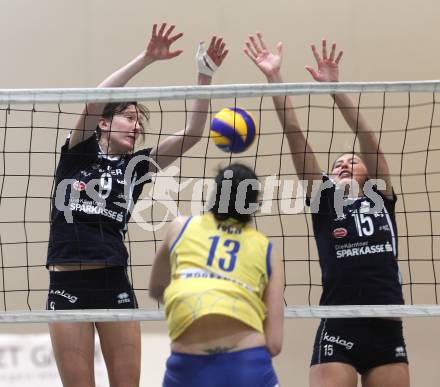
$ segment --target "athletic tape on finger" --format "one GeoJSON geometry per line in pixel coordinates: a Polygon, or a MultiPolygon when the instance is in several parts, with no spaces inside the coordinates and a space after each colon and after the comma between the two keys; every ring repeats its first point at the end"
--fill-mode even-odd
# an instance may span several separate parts
{"type": "Polygon", "coordinates": [[[218,67],[213,61],[207,54],[203,43],[199,43],[198,50],[197,49],[196,59],[198,70],[199,73],[204,74],[210,76],[212,76],[217,69],[218,67]]]}

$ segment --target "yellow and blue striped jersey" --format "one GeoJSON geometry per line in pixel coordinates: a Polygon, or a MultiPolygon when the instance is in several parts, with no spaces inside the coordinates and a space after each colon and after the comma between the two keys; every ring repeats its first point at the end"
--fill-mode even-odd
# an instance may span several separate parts
{"type": "Polygon", "coordinates": [[[171,340],[177,339],[194,320],[209,314],[221,314],[237,319],[263,333],[263,324],[266,314],[266,309],[262,297],[270,276],[270,258],[272,246],[267,237],[252,227],[238,223],[234,219],[218,222],[210,212],[203,215],[188,218],[170,249],[171,269],[171,283],[164,292],[165,308],[171,340]]]}

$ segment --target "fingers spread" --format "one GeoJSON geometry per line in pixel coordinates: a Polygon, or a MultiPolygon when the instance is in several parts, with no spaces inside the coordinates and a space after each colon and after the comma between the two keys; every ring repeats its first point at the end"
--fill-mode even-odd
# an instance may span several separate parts
{"type": "Polygon", "coordinates": [[[228,50],[224,48],[226,48],[226,43],[224,42],[222,37],[213,36],[210,41],[210,45],[207,51],[207,55],[205,55],[204,59],[206,63],[205,64],[210,68],[212,67],[212,63],[216,66],[220,65],[228,53],[228,50]]]}
{"type": "Polygon", "coordinates": [[[161,27],[160,27],[158,35],[162,36],[166,26],[166,23],[162,23],[161,27]]]}
{"type": "Polygon", "coordinates": [[[175,27],[175,25],[171,25],[166,32],[164,36],[167,37],[169,36],[174,29],[175,27]]]}
{"type": "Polygon", "coordinates": [[[249,50],[250,49],[244,48],[244,50],[243,50],[246,55],[256,64],[257,64],[256,56],[255,55],[250,53],[249,50]]]}
{"type": "Polygon", "coordinates": [[[252,42],[247,41],[246,44],[247,49],[251,55],[255,58],[258,56],[258,52],[256,51],[254,47],[251,43],[252,42]]]}
{"type": "Polygon", "coordinates": [[[260,52],[260,48],[257,44],[255,40],[254,36],[250,35],[252,36],[249,36],[249,40],[255,52],[259,53],[260,52]]]}
{"type": "Polygon", "coordinates": [[[172,43],[174,42],[183,36],[183,33],[181,32],[175,35],[170,38],[169,37],[169,42],[172,43]]]}

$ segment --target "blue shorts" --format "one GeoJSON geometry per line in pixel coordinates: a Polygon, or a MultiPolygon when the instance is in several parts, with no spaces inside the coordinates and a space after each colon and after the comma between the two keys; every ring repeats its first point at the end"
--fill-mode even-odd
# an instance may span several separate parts
{"type": "Polygon", "coordinates": [[[50,283],[47,302],[46,309],[51,310],[99,309],[120,309],[137,308],[137,301],[133,290],[124,267],[108,267],[110,268],[68,271],[50,271],[50,283]]]}
{"type": "Polygon", "coordinates": [[[378,318],[354,318],[340,319],[322,319],[316,335],[312,358],[311,365],[333,362],[339,362],[348,364],[354,367],[358,373],[362,374],[378,366],[395,363],[408,363],[407,353],[402,331],[402,322],[400,321],[378,318]]]}
{"type": "Polygon", "coordinates": [[[244,350],[211,355],[197,355],[178,353],[173,352],[167,361],[163,387],[270,387],[274,387],[278,386],[277,378],[272,365],[272,359],[266,347],[258,347],[244,350]]]}

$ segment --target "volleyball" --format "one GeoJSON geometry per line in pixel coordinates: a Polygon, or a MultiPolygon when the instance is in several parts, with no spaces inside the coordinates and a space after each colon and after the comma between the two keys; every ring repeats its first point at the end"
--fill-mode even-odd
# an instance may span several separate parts
{"type": "Polygon", "coordinates": [[[245,151],[253,142],[257,133],[257,127],[255,119],[251,113],[243,109],[236,107],[232,107],[230,108],[225,108],[216,113],[211,122],[210,136],[215,144],[222,150],[226,152],[239,153],[245,151]]]}

